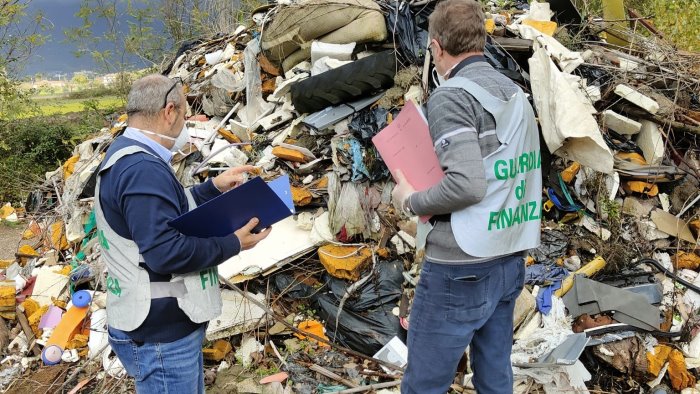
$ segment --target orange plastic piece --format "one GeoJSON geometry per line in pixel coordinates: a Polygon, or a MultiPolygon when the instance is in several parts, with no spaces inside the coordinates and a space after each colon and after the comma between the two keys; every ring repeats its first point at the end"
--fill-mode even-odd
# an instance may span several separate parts
{"type": "Polygon", "coordinates": [[[31,239],[41,234],[41,228],[36,221],[32,220],[29,225],[27,229],[24,231],[23,235],[23,239],[26,240],[31,239]]]}
{"type": "Polygon", "coordinates": [[[651,197],[657,196],[659,192],[658,185],[640,181],[627,181],[626,184],[626,188],[629,191],[644,194],[651,197]]]}
{"type": "Polygon", "coordinates": [[[75,334],[71,340],[69,342],[67,346],[67,349],[80,349],[86,347],[88,343],[89,337],[89,335],[81,334],[75,334]]]}
{"type": "MultiPolygon", "coordinates": [[[[27,310],[25,305],[25,313],[27,317],[30,326],[36,337],[41,337],[41,330],[39,329],[39,325],[40,321],[44,314],[48,311],[49,307],[47,304],[46,306],[40,307],[36,309],[31,313],[27,310]]],[[[38,302],[37,305],[38,307],[38,302]]]]}
{"type": "Polygon", "coordinates": [[[648,164],[643,156],[637,153],[618,152],[615,156],[619,159],[629,162],[641,165],[646,165],[648,164]]]}
{"type": "Polygon", "coordinates": [[[660,372],[665,364],[672,350],[671,348],[665,345],[659,345],[654,348],[654,353],[650,352],[647,352],[648,368],[648,372],[654,376],[658,376],[660,372]]]}
{"type": "Polygon", "coordinates": [[[14,311],[16,304],[15,292],[16,292],[15,282],[12,280],[7,280],[3,281],[0,281],[0,309],[10,311],[14,311]]]}
{"type": "Polygon", "coordinates": [[[668,360],[669,364],[668,372],[671,380],[672,386],[677,392],[687,388],[696,386],[696,377],[687,370],[685,359],[681,351],[674,349],[671,353],[668,360]]]}
{"type": "Polygon", "coordinates": [[[226,356],[226,355],[232,351],[232,346],[228,341],[222,340],[217,340],[211,348],[202,349],[204,359],[218,362],[223,360],[226,356]]]}
{"type": "Polygon", "coordinates": [[[370,262],[372,254],[371,249],[366,247],[346,246],[338,246],[330,244],[322,246],[318,250],[318,254],[321,262],[330,275],[338,278],[352,280],[354,281],[359,280],[362,269],[370,262]]]}
{"type": "Polygon", "coordinates": [[[680,252],[673,257],[674,266],[678,269],[688,269],[697,271],[700,266],[700,256],[694,253],[679,251],[680,252]]]}
{"type": "Polygon", "coordinates": [[[26,255],[34,257],[39,257],[39,254],[35,249],[28,245],[22,245],[18,250],[18,254],[26,255]]]}
{"type": "Polygon", "coordinates": [[[495,30],[495,20],[491,19],[486,19],[485,22],[485,29],[488,34],[492,34],[495,30]]]}
{"type": "Polygon", "coordinates": [[[76,163],[79,161],[80,157],[79,155],[75,155],[66,160],[66,161],[63,165],[63,176],[64,180],[69,178],[74,172],[76,163]]]}
{"type": "Polygon", "coordinates": [[[299,207],[307,205],[311,203],[313,196],[308,190],[293,186],[292,185],[291,190],[293,201],[295,206],[299,206],[299,207]]]}
{"type": "Polygon", "coordinates": [[[240,143],[242,142],[240,138],[232,132],[222,128],[218,129],[218,132],[227,142],[232,143],[240,143]]]}
{"type": "Polygon", "coordinates": [[[4,219],[9,216],[16,212],[15,211],[13,207],[8,203],[0,208],[0,219],[4,219]]]}
{"type": "Polygon", "coordinates": [[[262,84],[262,92],[265,94],[270,94],[274,92],[276,87],[276,82],[274,78],[270,79],[266,79],[262,84]]]}
{"type": "Polygon", "coordinates": [[[64,250],[68,249],[69,245],[66,237],[66,233],[63,221],[58,220],[50,226],[51,243],[54,248],[58,250],[64,250]]]}
{"type": "MultiPolygon", "coordinates": [[[[328,340],[328,338],[325,334],[323,325],[319,322],[314,320],[308,320],[300,323],[297,328],[298,328],[304,332],[306,332],[322,338],[328,340]]],[[[320,343],[314,339],[309,338],[301,334],[293,334],[298,338],[303,340],[307,339],[318,344],[323,347],[329,347],[331,346],[325,343],[320,343]]]]}
{"type": "Polygon", "coordinates": [[[286,160],[294,162],[298,162],[302,163],[306,162],[306,156],[301,152],[296,150],[278,146],[273,149],[272,154],[277,157],[286,160]]]}
{"type": "Polygon", "coordinates": [[[63,275],[68,276],[72,270],[72,267],[69,265],[65,265],[67,266],[63,266],[63,268],[57,273],[63,275]]]}
{"type": "Polygon", "coordinates": [[[563,170],[561,174],[562,180],[566,183],[570,183],[574,178],[580,170],[581,166],[578,162],[573,162],[570,166],[563,170]]]}
{"type": "Polygon", "coordinates": [[[689,227],[695,236],[700,236],[700,219],[696,220],[694,220],[688,223],[689,227]]]}
{"type": "Polygon", "coordinates": [[[325,176],[321,178],[314,184],[314,188],[319,189],[324,189],[328,187],[328,184],[329,180],[327,176],[325,176]]]}
{"type": "Polygon", "coordinates": [[[530,266],[536,263],[536,261],[533,257],[528,255],[525,260],[525,264],[526,266],[530,266]]]}
{"type": "Polygon", "coordinates": [[[21,305],[24,309],[26,316],[30,316],[40,309],[40,305],[34,299],[30,298],[26,298],[21,304],[21,305]]]}
{"type": "Polygon", "coordinates": [[[61,320],[54,330],[51,336],[45,346],[56,345],[64,349],[65,349],[74,335],[80,332],[81,326],[86,317],[90,307],[85,307],[81,308],[73,306],[64,314],[61,320]]]}
{"type": "Polygon", "coordinates": [[[522,23],[532,27],[546,35],[551,36],[556,32],[557,27],[557,23],[552,21],[537,21],[529,19],[525,19],[522,23]]]}
{"type": "Polygon", "coordinates": [[[388,248],[378,248],[375,253],[380,257],[386,259],[388,259],[390,255],[390,252],[388,248]]]}

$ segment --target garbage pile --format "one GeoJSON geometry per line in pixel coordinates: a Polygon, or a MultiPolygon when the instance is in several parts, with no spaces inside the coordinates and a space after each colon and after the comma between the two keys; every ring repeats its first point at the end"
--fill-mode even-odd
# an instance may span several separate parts
{"type": "MultiPolygon", "coordinates": [[[[370,139],[395,119],[407,101],[423,104],[437,83],[428,54],[427,17],[435,6],[431,1],[391,3],[368,0],[306,1],[263,6],[252,14],[250,26],[183,46],[162,74],[182,80],[189,106],[190,143],[173,157],[174,170],[184,186],[196,184],[231,167],[252,163],[265,181],[289,175],[296,214],[275,225],[269,237],[258,246],[222,263],[223,314],[208,325],[205,350],[209,391],[321,393],[397,389],[406,359],[405,337],[423,252],[417,242],[417,221],[391,205],[394,182],[370,139]]],[[[696,389],[700,360],[700,256],[697,251],[700,215],[700,55],[676,51],[646,19],[634,17],[634,27],[618,22],[626,16],[583,19],[570,2],[542,3],[515,2],[506,10],[499,1],[486,3],[488,40],[484,53],[491,64],[529,93],[541,129],[543,178],[542,245],[527,258],[526,287],[516,303],[513,359],[516,392],[635,391],[667,392],[696,389]]],[[[106,343],[105,289],[115,285],[106,281],[93,208],[96,170],[108,145],[126,128],[126,115],[75,148],[74,154],[28,197],[23,214],[28,244],[18,250],[14,261],[3,261],[1,317],[11,326],[0,340],[5,357],[0,375],[0,387],[25,387],[55,369],[46,385],[53,390],[87,386],[103,390],[126,384],[125,372],[106,343]]],[[[471,388],[469,369],[460,371],[452,388],[460,393],[471,388]]],[[[3,207],[2,219],[13,214],[3,207]]]]}

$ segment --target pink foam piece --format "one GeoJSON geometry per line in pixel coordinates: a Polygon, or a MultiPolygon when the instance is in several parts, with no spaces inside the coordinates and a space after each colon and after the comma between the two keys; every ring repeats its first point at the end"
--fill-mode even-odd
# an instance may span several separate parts
{"type": "Polygon", "coordinates": [[[47,328],[55,328],[62,319],[63,311],[61,308],[52,305],[49,309],[41,318],[39,323],[38,328],[42,329],[47,328]]]}
{"type": "Polygon", "coordinates": [[[283,383],[288,377],[288,374],[285,372],[281,372],[276,374],[268,376],[260,380],[259,384],[267,384],[275,382],[283,383]]]}

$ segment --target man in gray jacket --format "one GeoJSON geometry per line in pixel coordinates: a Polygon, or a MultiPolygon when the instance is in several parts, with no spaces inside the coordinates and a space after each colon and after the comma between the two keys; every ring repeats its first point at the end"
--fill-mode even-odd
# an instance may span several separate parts
{"type": "Polygon", "coordinates": [[[427,117],[434,146],[445,175],[441,182],[428,190],[416,192],[401,174],[393,194],[395,204],[411,215],[432,215],[432,228],[426,241],[426,256],[410,315],[408,338],[408,366],[402,382],[402,393],[445,393],[453,381],[459,359],[469,345],[474,385],[478,393],[511,393],[513,380],[510,359],[515,301],[522,289],[524,280],[523,251],[537,247],[540,239],[541,178],[538,130],[532,109],[520,88],[488,64],[483,55],[485,40],[484,16],[479,3],[473,0],[447,0],[438,5],[429,20],[430,48],[435,68],[444,81],[432,94],[427,104],[427,117]]]}

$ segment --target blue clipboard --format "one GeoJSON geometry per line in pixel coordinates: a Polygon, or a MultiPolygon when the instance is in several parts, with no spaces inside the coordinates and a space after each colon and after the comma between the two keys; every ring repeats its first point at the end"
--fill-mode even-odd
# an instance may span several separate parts
{"type": "Polygon", "coordinates": [[[184,235],[204,238],[208,237],[227,236],[244,226],[250,219],[257,217],[260,221],[254,231],[260,231],[294,214],[295,210],[291,194],[290,181],[286,174],[268,183],[257,177],[205,203],[173,220],[167,224],[180,231],[184,235]]]}

